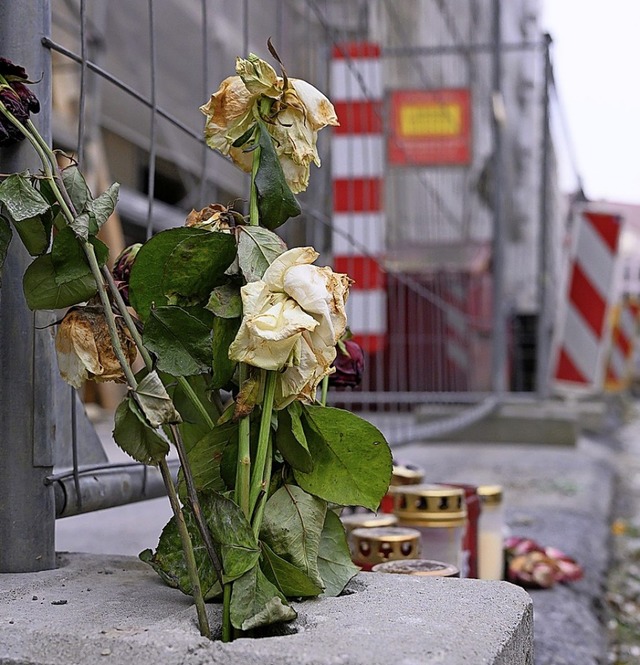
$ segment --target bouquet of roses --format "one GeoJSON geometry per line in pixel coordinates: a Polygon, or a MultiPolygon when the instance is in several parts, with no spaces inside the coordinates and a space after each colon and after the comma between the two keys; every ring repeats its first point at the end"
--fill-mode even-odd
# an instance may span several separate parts
{"type": "Polygon", "coordinates": [[[62,170],[28,115],[38,109],[25,70],[5,60],[0,60],[0,139],[4,145],[27,138],[42,160],[42,172],[9,174],[0,184],[0,265],[6,255],[14,230],[34,259],[23,276],[24,293],[30,309],[69,308],[57,331],[56,346],[61,374],[73,386],[80,387],[85,379],[125,382],[129,391],[115,413],[114,440],[136,461],[160,467],[174,514],[162,533],[156,550],[140,554],[167,583],[194,597],[201,634],[211,636],[205,600],[222,599],[222,639],[297,616],[288,599],[340,594],[355,572],[338,515],[341,505],[358,505],[375,510],[389,486],[392,455],[381,433],[367,421],[317,400],[318,387],[335,371],[336,347],[345,333],[349,277],[315,265],[318,253],[310,247],[288,249],[274,230],[301,211],[294,195],[307,187],[311,162],[320,165],[316,147],[317,131],[338,122],[331,102],[310,84],[281,74],[255,55],[236,61],[236,75],[226,79],[202,110],[206,116],[205,137],[208,144],[251,173],[248,216],[216,203],[190,214],[184,227],[164,231],[129,249],[116,259],[113,275],[107,267],[108,249],[96,235],[117,204],[118,184],[94,198],[75,164],[62,170]],[[177,449],[181,467],[176,490],[166,463],[171,444],[177,449]],[[145,367],[135,373],[131,365],[139,353],[145,367]]]}

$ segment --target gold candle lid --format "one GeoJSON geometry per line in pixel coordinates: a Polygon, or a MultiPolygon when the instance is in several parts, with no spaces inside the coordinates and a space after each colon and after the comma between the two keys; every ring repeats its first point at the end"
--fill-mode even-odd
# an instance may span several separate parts
{"type": "Polygon", "coordinates": [[[496,505],[501,503],[503,499],[503,488],[499,485],[479,485],[477,491],[483,505],[496,505]]]}
{"type": "Polygon", "coordinates": [[[378,514],[371,512],[360,512],[341,516],[341,520],[348,535],[356,528],[394,527],[398,522],[396,515],[383,513],[378,514]]]}
{"type": "Polygon", "coordinates": [[[423,559],[414,559],[405,561],[393,561],[377,564],[371,568],[373,572],[404,574],[420,576],[460,577],[458,568],[450,564],[442,562],[423,559]]]}
{"type": "Polygon", "coordinates": [[[419,551],[421,533],[415,529],[395,527],[374,527],[372,528],[358,528],[353,530],[350,535],[350,542],[353,561],[357,563],[370,565],[386,561],[403,560],[417,558],[419,551]]]}
{"type": "Polygon", "coordinates": [[[464,489],[445,485],[429,485],[425,484],[394,488],[394,512],[397,516],[400,524],[414,526],[439,526],[444,527],[461,526],[465,524],[467,515],[464,489]]]}

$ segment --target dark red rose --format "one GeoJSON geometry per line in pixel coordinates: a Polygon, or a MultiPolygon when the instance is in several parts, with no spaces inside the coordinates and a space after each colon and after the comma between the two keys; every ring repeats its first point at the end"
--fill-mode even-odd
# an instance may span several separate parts
{"type": "MultiPolygon", "coordinates": [[[[0,57],[0,98],[0,102],[20,123],[25,124],[29,119],[31,113],[38,113],[40,109],[39,101],[33,92],[25,85],[30,83],[28,76],[24,68],[13,63],[8,59],[0,57]]],[[[16,143],[24,139],[24,135],[4,114],[0,114],[0,147],[5,147],[16,143]]]]}
{"type": "Polygon", "coordinates": [[[364,358],[364,354],[361,348],[355,341],[350,339],[340,342],[337,346],[337,354],[332,366],[337,370],[329,376],[329,384],[334,387],[357,387],[361,382],[365,364],[364,358]]]}

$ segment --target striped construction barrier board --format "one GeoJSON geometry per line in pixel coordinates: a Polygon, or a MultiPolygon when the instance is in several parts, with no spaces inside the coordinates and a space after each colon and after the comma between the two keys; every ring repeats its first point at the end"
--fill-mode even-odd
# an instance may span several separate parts
{"type": "Polygon", "coordinates": [[[611,312],[614,305],[618,259],[618,246],[621,234],[622,220],[618,215],[600,212],[592,208],[583,208],[576,211],[572,251],[569,258],[569,268],[565,298],[559,317],[552,356],[551,375],[552,387],[558,392],[592,393],[601,391],[603,387],[606,354],[609,347],[611,336],[611,312]]]}
{"type": "Polygon", "coordinates": [[[333,195],[332,242],[335,271],[346,273],[354,280],[347,303],[347,312],[350,330],[366,352],[373,353],[385,347],[387,335],[387,307],[386,276],[380,262],[385,252],[385,220],[383,196],[385,159],[382,114],[383,90],[379,45],[367,42],[355,42],[334,45],[331,66],[331,98],[336,110],[340,126],[333,128],[331,145],[333,195]]]}

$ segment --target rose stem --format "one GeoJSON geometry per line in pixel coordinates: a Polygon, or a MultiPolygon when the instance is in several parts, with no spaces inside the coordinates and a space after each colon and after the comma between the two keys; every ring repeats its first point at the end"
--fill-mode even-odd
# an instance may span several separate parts
{"type": "Polygon", "coordinates": [[[195,602],[201,636],[211,639],[211,632],[206,611],[192,543],[173,482],[166,458],[159,461],[160,470],[165,484],[168,490],[169,500],[171,504],[181,540],[192,589],[192,594],[195,602]]]}
{"type": "Polygon", "coordinates": [[[268,488],[269,478],[265,477],[266,464],[269,451],[269,445],[271,434],[271,419],[273,408],[277,374],[275,371],[268,371],[262,370],[264,393],[260,426],[256,453],[251,475],[251,484],[249,504],[250,514],[253,514],[260,493],[268,488]]]}
{"type": "MultiPolygon", "coordinates": [[[[246,518],[250,520],[249,502],[251,465],[250,444],[250,425],[249,416],[244,416],[239,420],[238,427],[238,433],[239,441],[236,473],[235,500],[242,510],[246,518]]],[[[246,380],[248,373],[246,364],[242,363],[239,366],[239,381],[241,388],[246,380]]]]}
{"type": "Polygon", "coordinates": [[[329,379],[329,375],[324,375],[321,385],[321,397],[320,402],[322,406],[326,406],[327,397],[328,391],[329,379]]]}
{"type": "Polygon", "coordinates": [[[224,587],[222,565],[215,549],[213,541],[208,527],[204,519],[200,503],[198,497],[192,471],[189,462],[182,438],[176,425],[171,425],[170,429],[178,454],[184,477],[187,490],[187,498],[205,545],[207,552],[215,570],[220,585],[224,587]]]}
{"type": "MultiPolygon", "coordinates": [[[[159,462],[162,476],[178,526],[192,587],[193,596],[196,606],[201,634],[210,638],[211,634],[204,606],[204,602],[194,557],[192,544],[166,461],[165,458],[159,462]]],[[[79,239],[86,255],[97,287],[104,310],[114,351],[125,375],[130,388],[135,391],[138,386],[130,366],[124,355],[117,330],[115,320],[100,271],[93,246],[87,241],[79,239]]],[[[29,131],[7,111],[3,104],[0,104],[0,111],[12,121],[32,144],[40,157],[47,178],[68,222],[73,223],[74,216],[67,202],[68,194],[63,186],[66,199],[58,187],[51,167],[58,169],[55,157],[46,143],[29,119],[29,131]]],[[[130,327],[135,330],[135,324],[130,327]]]]}

